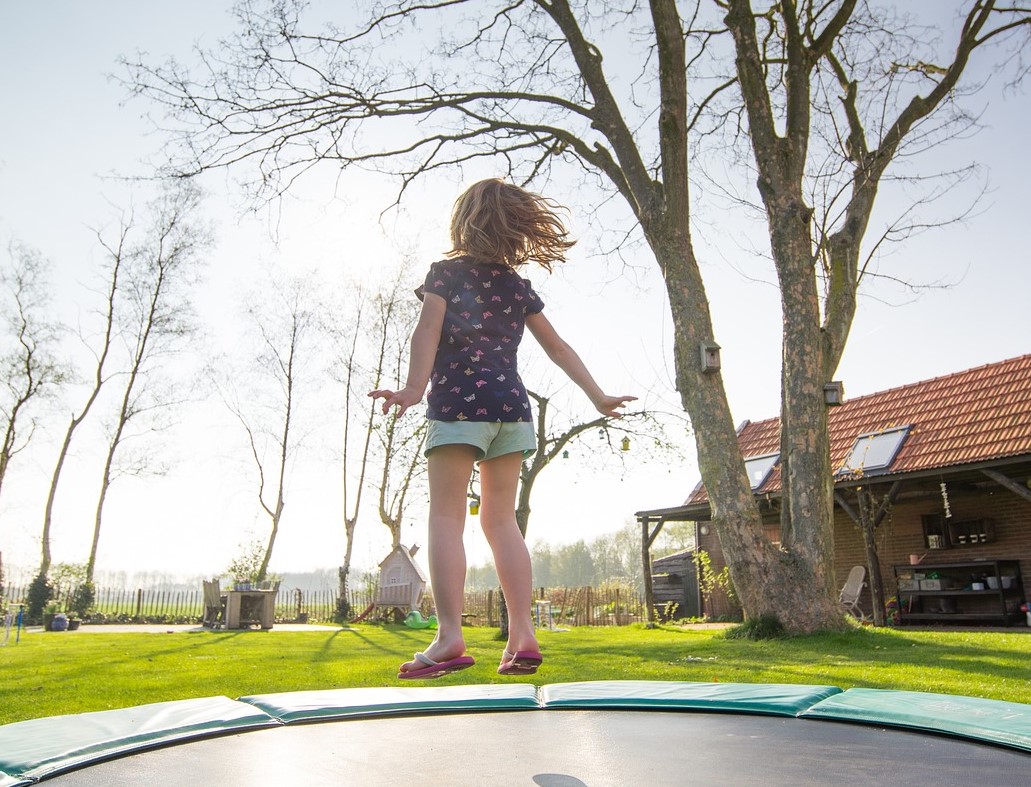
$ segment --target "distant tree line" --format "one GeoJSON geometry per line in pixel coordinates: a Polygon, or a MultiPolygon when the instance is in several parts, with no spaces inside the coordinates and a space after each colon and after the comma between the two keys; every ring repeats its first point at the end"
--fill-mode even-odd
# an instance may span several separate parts
{"type": "MultiPolygon", "coordinates": [[[[569,544],[551,544],[539,541],[531,545],[534,587],[598,587],[612,582],[632,587],[640,593],[643,589],[643,567],[641,557],[641,532],[638,523],[628,523],[616,532],[589,540],[581,539],[569,544]]],[[[666,525],[652,548],[653,556],[659,557],[694,547],[694,522],[671,523],[666,525]]],[[[467,588],[471,590],[486,590],[499,586],[493,563],[470,566],[467,572],[467,588]]]]}

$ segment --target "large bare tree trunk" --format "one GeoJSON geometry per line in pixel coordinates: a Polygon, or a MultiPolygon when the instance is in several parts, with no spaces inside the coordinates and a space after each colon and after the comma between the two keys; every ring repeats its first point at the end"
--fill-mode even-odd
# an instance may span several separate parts
{"type": "Polygon", "coordinates": [[[696,332],[698,314],[709,314],[701,282],[691,282],[694,267],[670,261],[665,264],[672,311],[696,316],[691,325],[676,323],[677,379],[683,402],[695,428],[701,477],[709,498],[713,520],[737,595],[748,619],[768,614],[778,617],[790,630],[804,630],[812,620],[812,630],[842,626],[842,615],[827,601],[825,589],[814,583],[808,563],[775,548],[763,533],[762,523],[741,458],[737,435],[719,374],[701,371],[700,344],[711,339],[696,332]],[[791,619],[785,619],[785,609],[792,609],[791,619]]]}
{"type": "MultiPolygon", "coordinates": [[[[703,367],[701,346],[715,342],[707,297],[689,233],[690,189],[687,167],[687,91],[683,33],[675,3],[670,0],[652,0],[660,71],[663,198],[661,212],[643,211],[641,223],[664,276],[673,317],[677,388],[695,429],[700,471],[712,510],[713,519],[738,597],[748,618],[769,614],[781,619],[789,630],[808,631],[843,626],[842,618],[832,602],[829,583],[824,574],[832,556],[814,551],[826,540],[826,532],[811,539],[793,555],[776,549],[763,533],[762,524],[738,446],[737,435],[720,373],[703,367]],[[785,619],[785,609],[793,609],[792,617],[785,619]]],[[[815,430],[808,431],[803,451],[820,439],[815,430]]],[[[798,363],[806,348],[800,346],[792,360],[798,363]]],[[[801,501],[811,509],[821,501],[808,499],[801,501]]],[[[799,472],[808,469],[808,458],[799,461],[799,472]]]]}
{"type": "Polygon", "coordinates": [[[782,255],[790,261],[779,267],[784,320],[783,351],[783,411],[787,416],[782,426],[782,496],[790,512],[791,528],[786,546],[795,558],[796,587],[808,588],[813,597],[816,627],[822,628],[840,624],[841,614],[834,601],[833,475],[830,461],[827,414],[823,391],[824,365],[821,354],[820,317],[808,235],[799,234],[788,243],[781,242],[782,255]],[[792,251],[783,252],[784,245],[792,251]]]}
{"type": "MultiPolygon", "coordinates": [[[[782,541],[792,559],[786,582],[779,584],[780,594],[804,596],[798,613],[806,630],[840,627],[844,624],[834,599],[833,550],[833,487],[823,387],[831,370],[825,362],[811,223],[813,212],[802,197],[802,183],[807,157],[810,106],[809,76],[817,57],[804,49],[794,16],[794,4],[788,1],[784,8],[788,61],[784,69],[786,134],[778,136],[750,2],[746,0],[731,0],[726,21],[736,43],[738,73],[758,174],[757,187],[767,212],[771,248],[780,286],[782,314],[782,368],[781,477],[785,533],[782,541]]],[[[846,2],[830,26],[844,23],[854,2],[846,2]]]]}

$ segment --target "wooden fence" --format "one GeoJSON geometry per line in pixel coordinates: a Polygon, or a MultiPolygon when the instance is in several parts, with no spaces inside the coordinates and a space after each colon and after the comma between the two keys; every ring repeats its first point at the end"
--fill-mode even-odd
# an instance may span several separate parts
{"type": "MultiPolygon", "coordinates": [[[[86,618],[92,623],[199,623],[203,616],[204,603],[202,589],[190,590],[114,589],[97,587],[92,613],[86,618]]],[[[280,588],[275,601],[275,620],[279,622],[303,621],[324,622],[333,620],[337,606],[337,592],[333,590],[307,590],[280,588]]],[[[375,592],[374,588],[349,593],[352,609],[362,610],[371,602],[375,592]]],[[[6,597],[10,604],[25,604],[27,587],[7,587],[6,597]]],[[[69,607],[74,588],[58,588],[54,600],[60,610],[69,607]]]]}
{"type": "MultiPolygon", "coordinates": [[[[573,588],[537,588],[534,592],[534,609],[539,625],[568,626],[593,626],[624,625],[646,619],[644,599],[631,590],[616,587],[606,588],[577,587],[573,588]]],[[[92,623],[199,623],[203,615],[203,595],[201,589],[191,590],[108,589],[96,588],[94,611],[87,619],[92,623]]],[[[281,587],[276,597],[275,618],[277,622],[325,622],[333,620],[337,606],[337,592],[333,590],[306,590],[281,587]]],[[[500,621],[501,594],[496,590],[466,592],[463,621],[470,625],[497,627],[500,621]]],[[[351,592],[349,596],[352,617],[359,615],[371,605],[376,593],[375,586],[351,592]]],[[[14,604],[25,603],[27,587],[9,586],[6,593],[7,601],[14,604]]],[[[55,599],[59,608],[68,608],[74,588],[60,588],[55,599]]],[[[432,597],[428,592],[422,604],[423,615],[433,611],[432,597]]]]}
{"type": "MultiPolygon", "coordinates": [[[[538,625],[550,624],[556,627],[569,626],[599,626],[623,625],[646,620],[646,608],[644,598],[628,588],[612,587],[597,588],[585,586],[558,588],[535,588],[534,593],[534,612],[538,625]]],[[[470,625],[499,626],[501,594],[496,590],[465,593],[465,610],[466,620],[470,625]]]]}

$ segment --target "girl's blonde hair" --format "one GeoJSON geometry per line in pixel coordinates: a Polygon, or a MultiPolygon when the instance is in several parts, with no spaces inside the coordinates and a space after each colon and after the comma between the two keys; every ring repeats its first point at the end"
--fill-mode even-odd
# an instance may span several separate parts
{"type": "Polygon", "coordinates": [[[451,240],[453,248],[447,253],[448,257],[470,256],[477,259],[502,261],[513,268],[532,260],[551,272],[553,262],[564,261],[566,251],[574,245],[557,213],[562,208],[554,201],[494,178],[481,181],[468,188],[456,201],[451,218],[451,240]]]}

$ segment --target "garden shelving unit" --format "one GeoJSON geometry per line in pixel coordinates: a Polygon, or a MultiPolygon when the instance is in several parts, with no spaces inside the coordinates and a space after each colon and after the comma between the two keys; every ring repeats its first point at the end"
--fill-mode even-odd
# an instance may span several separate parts
{"type": "Polygon", "coordinates": [[[894,571],[899,592],[901,620],[903,624],[926,622],[980,623],[1008,625],[1024,623],[1026,616],[1019,608],[1026,602],[1019,561],[1013,560],[983,559],[942,564],[896,565],[894,571]],[[977,587],[978,583],[983,583],[983,590],[977,587]]]}

